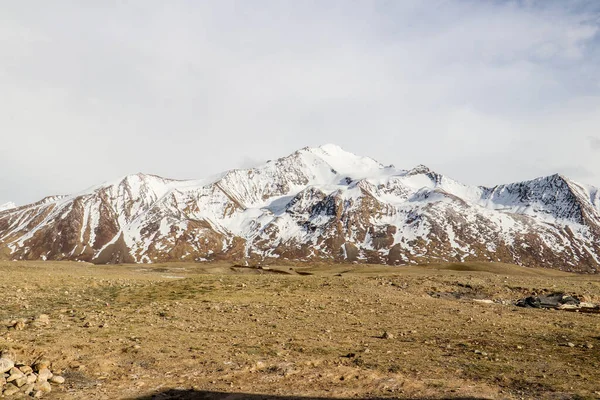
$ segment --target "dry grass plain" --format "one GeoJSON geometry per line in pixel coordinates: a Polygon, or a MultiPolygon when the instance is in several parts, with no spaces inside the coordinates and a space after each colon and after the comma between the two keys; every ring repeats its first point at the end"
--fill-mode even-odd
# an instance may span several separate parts
{"type": "Polygon", "coordinates": [[[600,303],[600,278],[500,264],[452,264],[404,267],[311,264],[273,266],[269,269],[234,267],[228,263],[95,266],[83,263],[31,262],[0,262],[3,303],[0,313],[0,349],[12,348],[21,361],[29,363],[43,354],[68,380],[43,398],[54,399],[150,399],[154,398],[223,399],[354,398],[600,399],[600,315],[560,311],[516,308],[512,302],[536,292],[563,291],[600,303]],[[13,320],[30,318],[46,313],[51,318],[48,326],[27,325],[22,331],[6,328],[13,320]],[[486,304],[472,299],[491,299],[498,303],[486,304]]]}

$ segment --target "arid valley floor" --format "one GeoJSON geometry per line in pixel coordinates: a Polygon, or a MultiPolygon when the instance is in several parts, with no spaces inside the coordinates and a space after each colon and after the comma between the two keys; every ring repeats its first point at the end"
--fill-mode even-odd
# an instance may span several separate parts
{"type": "Polygon", "coordinates": [[[600,315],[561,311],[517,308],[514,301],[536,293],[561,291],[600,303],[600,276],[575,275],[549,270],[524,268],[502,264],[451,264],[417,267],[395,267],[344,265],[279,265],[261,269],[221,264],[169,264],[98,266],[84,263],[26,262],[0,262],[3,303],[0,313],[0,349],[11,349],[24,364],[44,356],[67,380],[53,389],[46,399],[150,399],[155,398],[220,399],[357,398],[427,398],[496,399],[545,398],[549,399],[600,398],[600,315]],[[49,324],[33,324],[28,321],[42,314],[49,315],[49,324]],[[8,328],[21,318],[25,324],[23,329],[8,328]],[[479,299],[494,300],[493,304],[475,301],[479,299]]]}

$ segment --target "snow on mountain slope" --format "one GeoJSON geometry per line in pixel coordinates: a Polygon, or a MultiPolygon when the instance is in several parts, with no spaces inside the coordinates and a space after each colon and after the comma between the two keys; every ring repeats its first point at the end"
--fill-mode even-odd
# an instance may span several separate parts
{"type": "Polygon", "coordinates": [[[584,204],[589,202],[590,196],[586,200],[582,196],[583,187],[574,183],[559,175],[555,175],[524,182],[498,186],[487,191],[482,198],[482,204],[489,208],[520,214],[536,216],[540,218],[548,217],[582,223],[585,210],[584,204]]]}
{"type": "Polygon", "coordinates": [[[16,207],[15,203],[9,202],[0,205],[0,212],[6,210],[11,209],[16,207]]]}
{"type": "Polygon", "coordinates": [[[511,262],[524,265],[538,265],[567,270],[596,272],[600,263],[600,196],[597,188],[576,183],[558,175],[490,188],[467,186],[420,165],[408,171],[385,166],[370,158],[354,155],[332,144],[315,148],[305,148],[255,168],[232,170],[204,180],[178,181],[140,173],[95,186],[71,196],[54,196],[26,206],[0,211],[0,255],[13,259],[69,259],[105,263],[128,262],[155,262],[172,260],[199,261],[219,259],[242,260],[288,259],[299,260],[321,259],[394,264],[406,264],[420,262],[473,260],[511,262]]]}

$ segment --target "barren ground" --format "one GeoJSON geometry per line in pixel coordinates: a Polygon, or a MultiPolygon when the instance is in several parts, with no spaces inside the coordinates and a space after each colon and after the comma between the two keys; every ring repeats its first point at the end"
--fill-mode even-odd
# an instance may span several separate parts
{"type": "Polygon", "coordinates": [[[168,398],[243,398],[260,393],[253,399],[281,399],[287,396],[334,398],[546,398],[551,399],[600,398],[600,315],[518,308],[510,304],[517,299],[546,291],[563,291],[600,303],[600,278],[497,264],[450,264],[422,267],[391,267],[346,265],[272,266],[273,270],[233,267],[229,264],[177,264],[98,266],[82,263],[30,262],[0,262],[0,286],[4,297],[0,315],[0,347],[13,349],[21,361],[29,363],[43,354],[68,380],[44,399],[133,399],[168,398]],[[23,330],[8,329],[11,320],[26,319],[48,313],[51,324],[44,326],[27,325],[23,330]],[[495,299],[495,304],[478,303],[472,299],[495,299]]]}

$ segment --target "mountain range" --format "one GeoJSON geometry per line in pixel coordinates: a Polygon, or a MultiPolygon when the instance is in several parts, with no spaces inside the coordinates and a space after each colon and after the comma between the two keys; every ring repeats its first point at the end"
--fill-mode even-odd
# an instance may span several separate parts
{"type": "Polygon", "coordinates": [[[379,263],[394,265],[448,261],[495,261],[595,274],[600,268],[600,195],[597,188],[574,182],[560,174],[493,187],[467,186],[421,165],[407,171],[383,165],[375,160],[350,153],[335,145],[325,146],[301,149],[288,156],[268,162],[255,168],[231,170],[207,179],[184,181],[143,174],[131,175],[90,188],[80,193],[47,197],[35,203],[17,207],[13,204],[0,206],[0,258],[16,260],[78,260],[99,263],[150,263],[170,261],[198,262],[216,260],[256,263],[280,260],[379,263]]]}

